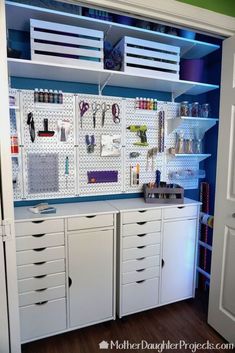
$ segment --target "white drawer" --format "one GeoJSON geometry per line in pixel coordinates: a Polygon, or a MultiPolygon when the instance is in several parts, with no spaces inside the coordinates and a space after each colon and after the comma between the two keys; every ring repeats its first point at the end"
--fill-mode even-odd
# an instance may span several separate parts
{"type": "Polygon", "coordinates": [[[20,311],[21,341],[27,341],[57,332],[62,331],[66,329],[66,303],[65,299],[59,299],[52,301],[46,302],[39,305],[34,304],[29,306],[21,307],[20,311]]]}
{"type": "Polygon", "coordinates": [[[145,246],[137,248],[123,249],[123,256],[122,260],[125,261],[139,258],[158,255],[160,254],[160,244],[155,244],[153,245],[145,246]]]}
{"type": "Polygon", "coordinates": [[[163,215],[164,219],[168,219],[172,218],[172,219],[176,218],[193,217],[197,217],[198,207],[199,206],[177,206],[175,207],[165,208],[163,211],[163,215]]]}
{"type": "Polygon", "coordinates": [[[149,233],[159,232],[161,229],[161,221],[153,221],[151,222],[138,222],[131,224],[127,224],[123,225],[123,236],[135,235],[149,233]]]}
{"type": "Polygon", "coordinates": [[[15,225],[15,232],[16,236],[21,236],[37,234],[54,233],[59,232],[63,232],[64,230],[64,220],[62,219],[52,219],[48,220],[40,220],[36,221],[20,222],[16,222],[15,225]]]}
{"type": "Polygon", "coordinates": [[[18,289],[19,293],[34,291],[39,289],[43,289],[51,287],[62,286],[60,285],[65,285],[65,274],[64,272],[62,273],[55,274],[40,276],[26,279],[18,280],[18,289]]]}
{"type": "Polygon", "coordinates": [[[136,235],[125,237],[123,237],[123,248],[129,248],[141,246],[146,245],[155,244],[160,243],[160,237],[161,239],[160,232],[157,233],[153,233],[136,235]]]}
{"type": "Polygon", "coordinates": [[[135,260],[127,261],[123,262],[122,265],[122,271],[123,273],[138,270],[143,268],[147,268],[152,267],[159,266],[160,262],[160,257],[158,254],[157,256],[153,256],[140,258],[135,260]]]}
{"type": "Polygon", "coordinates": [[[127,314],[147,309],[158,305],[159,301],[158,294],[158,290],[159,282],[158,278],[154,278],[148,280],[142,281],[138,283],[134,283],[128,284],[122,286],[122,314],[127,314]]]}
{"type": "Polygon", "coordinates": [[[146,280],[151,278],[158,277],[159,277],[160,272],[160,268],[159,266],[155,266],[157,267],[143,268],[135,271],[123,273],[122,276],[122,284],[126,284],[131,283],[138,281],[146,280]]]}
{"type": "Polygon", "coordinates": [[[65,253],[64,246],[59,247],[43,248],[35,250],[29,250],[17,252],[16,256],[17,260],[17,265],[20,265],[29,264],[47,261],[53,261],[51,260],[61,259],[65,257],[65,253]]]}
{"type": "Polygon", "coordinates": [[[24,236],[16,238],[16,250],[19,251],[25,250],[34,249],[45,247],[49,247],[56,246],[64,245],[64,233],[51,233],[47,234],[40,234],[28,236],[24,236]]]}
{"type": "Polygon", "coordinates": [[[123,224],[133,223],[138,222],[143,222],[150,221],[161,220],[162,214],[162,213],[161,209],[151,209],[147,210],[140,210],[131,212],[127,212],[123,213],[123,224]]]}
{"type": "Polygon", "coordinates": [[[68,221],[68,229],[69,231],[86,229],[93,228],[104,227],[113,226],[114,221],[113,220],[113,214],[107,214],[103,215],[94,215],[78,217],[69,218],[68,221]]]}
{"type": "Polygon", "coordinates": [[[64,258],[63,259],[53,261],[37,263],[34,264],[17,266],[17,269],[18,279],[21,279],[33,277],[43,275],[53,274],[54,273],[65,272],[65,262],[64,258]]]}
{"type": "Polygon", "coordinates": [[[53,300],[65,297],[65,286],[59,286],[57,287],[53,287],[51,288],[34,291],[23,293],[19,295],[19,305],[21,306],[25,306],[46,301],[53,300]]]}

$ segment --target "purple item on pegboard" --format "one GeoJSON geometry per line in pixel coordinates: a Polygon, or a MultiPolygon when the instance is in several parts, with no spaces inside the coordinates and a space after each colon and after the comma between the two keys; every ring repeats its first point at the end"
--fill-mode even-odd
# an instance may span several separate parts
{"type": "Polygon", "coordinates": [[[88,183],[105,183],[118,182],[118,171],[89,171],[91,172],[87,172],[88,179],[88,183]]]}

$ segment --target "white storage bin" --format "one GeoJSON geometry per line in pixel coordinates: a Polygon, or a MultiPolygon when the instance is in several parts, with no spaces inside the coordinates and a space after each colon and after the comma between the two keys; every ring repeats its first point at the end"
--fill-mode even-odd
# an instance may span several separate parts
{"type": "Polygon", "coordinates": [[[122,71],[136,75],[140,75],[170,79],[179,79],[180,48],[176,46],[168,45],[156,42],[139,39],[125,36],[116,46],[121,52],[123,56],[123,60],[122,71]]]}
{"type": "Polygon", "coordinates": [[[103,69],[103,39],[104,35],[102,31],[95,30],[56,23],[30,19],[30,26],[31,48],[31,58],[33,61],[48,62],[55,64],[59,64],[75,66],[86,68],[103,69]]]}

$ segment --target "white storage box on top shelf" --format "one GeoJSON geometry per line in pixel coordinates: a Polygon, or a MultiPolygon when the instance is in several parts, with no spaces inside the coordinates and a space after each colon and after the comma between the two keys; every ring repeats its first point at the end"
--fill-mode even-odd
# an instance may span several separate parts
{"type": "Polygon", "coordinates": [[[116,46],[115,48],[121,51],[123,56],[123,60],[122,71],[138,75],[142,75],[151,76],[168,79],[179,79],[180,48],[179,47],[141,39],[129,37],[125,36],[116,46]]]}
{"type": "Polygon", "coordinates": [[[103,69],[103,41],[104,35],[102,31],[93,30],[84,28],[66,25],[63,24],[30,19],[31,59],[34,61],[62,64],[86,68],[103,69]]]}

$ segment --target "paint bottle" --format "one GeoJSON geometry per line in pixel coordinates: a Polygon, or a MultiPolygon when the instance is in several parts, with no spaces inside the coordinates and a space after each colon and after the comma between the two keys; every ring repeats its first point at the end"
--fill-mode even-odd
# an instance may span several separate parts
{"type": "Polygon", "coordinates": [[[144,109],[147,109],[147,100],[148,99],[144,98],[144,102],[143,106],[144,104],[144,109]]]}
{"type": "Polygon", "coordinates": [[[144,100],[141,96],[140,100],[140,104],[139,105],[140,109],[144,109],[144,100]]]}
{"type": "Polygon", "coordinates": [[[61,90],[59,90],[58,97],[58,102],[59,104],[63,104],[63,94],[61,90]]]}
{"type": "Polygon", "coordinates": [[[44,94],[43,89],[40,89],[39,92],[39,102],[42,103],[44,102],[44,94]]]}
{"type": "Polygon", "coordinates": [[[35,88],[34,93],[34,102],[37,103],[39,102],[39,93],[38,88],[35,88]]]}
{"type": "Polygon", "coordinates": [[[49,91],[49,103],[53,103],[53,92],[51,88],[49,91]]]}
{"type": "Polygon", "coordinates": [[[136,97],[135,102],[135,109],[139,109],[139,97],[136,97]]]}
{"type": "Polygon", "coordinates": [[[49,101],[49,94],[47,89],[45,89],[44,92],[43,99],[44,103],[48,103],[49,101]]]}
{"type": "Polygon", "coordinates": [[[157,102],[157,99],[154,99],[154,110],[157,110],[157,104],[158,106],[157,102]]]}
{"type": "Polygon", "coordinates": [[[57,104],[58,102],[58,91],[56,90],[54,90],[53,95],[53,103],[57,104]]]}

